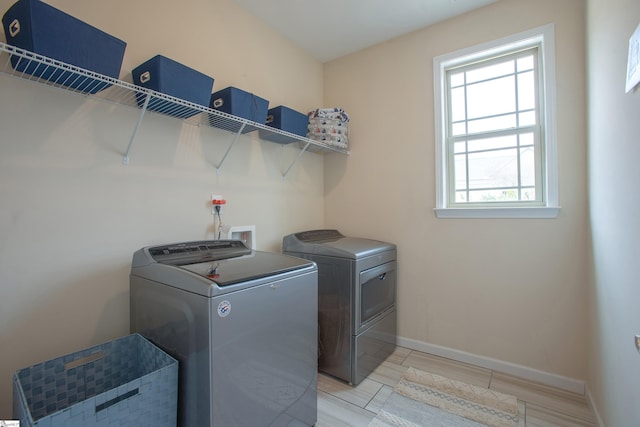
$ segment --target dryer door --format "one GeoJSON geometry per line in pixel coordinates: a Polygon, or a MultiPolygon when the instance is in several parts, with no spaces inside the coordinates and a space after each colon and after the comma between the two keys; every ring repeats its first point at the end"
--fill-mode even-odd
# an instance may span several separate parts
{"type": "Polygon", "coordinates": [[[358,334],[365,330],[387,311],[395,307],[396,285],[396,271],[397,265],[395,260],[361,272],[359,276],[359,281],[356,292],[356,328],[358,334]]]}

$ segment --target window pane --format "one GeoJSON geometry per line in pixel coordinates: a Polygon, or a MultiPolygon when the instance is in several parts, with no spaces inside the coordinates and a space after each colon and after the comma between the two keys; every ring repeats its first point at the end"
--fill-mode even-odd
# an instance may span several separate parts
{"type": "Polygon", "coordinates": [[[535,164],[534,147],[527,147],[520,150],[521,183],[522,186],[535,186],[535,164]]]}
{"type": "Polygon", "coordinates": [[[460,121],[466,119],[465,106],[465,93],[464,86],[460,88],[456,88],[451,91],[451,113],[452,121],[460,121]]]}
{"type": "Polygon", "coordinates": [[[516,189],[506,189],[504,190],[478,190],[469,192],[469,202],[503,202],[518,201],[518,193],[516,189]]]}
{"type": "Polygon", "coordinates": [[[516,118],[515,114],[508,115],[478,120],[474,120],[469,122],[468,131],[470,133],[476,133],[497,130],[508,129],[516,127],[516,118]]]}
{"type": "Polygon", "coordinates": [[[532,133],[522,133],[524,134],[520,134],[520,145],[521,147],[526,146],[533,146],[534,144],[534,134],[532,133]]]}
{"type": "Polygon", "coordinates": [[[459,122],[457,123],[453,123],[452,126],[452,134],[453,136],[462,135],[466,133],[467,131],[466,122],[459,122]]]}
{"type": "Polygon", "coordinates": [[[502,76],[515,73],[514,64],[513,59],[508,61],[491,65],[466,72],[467,84],[502,76]]]}
{"type": "Polygon", "coordinates": [[[528,188],[520,190],[522,191],[522,193],[521,200],[526,201],[535,201],[536,199],[536,195],[535,188],[528,188]]]}
{"type": "Polygon", "coordinates": [[[454,153],[464,153],[466,150],[466,141],[460,141],[462,142],[458,142],[454,143],[454,153]]]}
{"type": "Polygon", "coordinates": [[[518,176],[517,149],[508,149],[471,154],[468,155],[469,163],[469,187],[474,189],[485,188],[491,188],[512,187],[518,185],[518,176]]]}
{"type": "Polygon", "coordinates": [[[515,87],[515,77],[512,75],[509,76],[472,85],[467,86],[468,114],[469,119],[485,117],[514,112],[516,108],[515,87]]]}
{"type": "Polygon", "coordinates": [[[458,191],[460,192],[456,192],[456,202],[459,203],[465,203],[469,200],[467,200],[467,195],[466,191],[458,191]]]}
{"type": "Polygon", "coordinates": [[[455,87],[460,86],[464,84],[464,72],[459,72],[461,73],[451,74],[450,77],[450,83],[451,87],[455,87]]]}
{"type": "Polygon", "coordinates": [[[519,114],[519,126],[531,126],[536,124],[536,120],[535,111],[530,111],[519,114]]]}
{"type": "Polygon", "coordinates": [[[461,155],[456,155],[455,158],[454,172],[455,176],[455,190],[467,189],[466,161],[466,153],[461,155]]]}
{"type": "Polygon", "coordinates": [[[528,56],[520,58],[517,61],[517,71],[519,72],[528,70],[533,69],[534,65],[534,55],[528,55],[528,56]]]}
{"type": "Polygon", "coordinates": [[[535,109],[535,93],[534,74],[532,71],[529,72],[518,74],[518,107],[520,110],[531,109],[535,109]]]}
{"type": "Polygon", "coordinates": [[[493,149],[502,148],[509,148],[517,146],[517,135],[508,135],[506,136],[480,139],[476,140],[470,140],[468,143],[468,148],[469,152],[476,151],[493,149]]]}

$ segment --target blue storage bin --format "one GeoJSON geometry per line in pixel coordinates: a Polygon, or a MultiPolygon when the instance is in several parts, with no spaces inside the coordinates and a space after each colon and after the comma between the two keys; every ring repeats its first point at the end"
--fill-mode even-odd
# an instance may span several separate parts
{"type": "MultiPolygon", "coordinates": [[[[269,101],[268,100],[234,87],[228,87],[212,94],[210,98],[210,108],[261,124],[265,124],[269,101]]],[[[242,124],[232,120],[221,120],[218,116],[210,115],[210,125],[236,132],[239,130],[242,124]]],[[[243,129],[242,133],[254,131],[259,128],[247,124],[243,129]]]]}
{"type": "MultiPolygon", "coordinates": [[[[213,78],[162,55],[157,55],[132,70],[132,75],[134,84],[193,103],[208,107],[214,82],[213,78]]],[[[151,98],[147,109],[177,117],[184,118],[190,117],[202,111],[158,98],[151,98]]],[[[136,95],[139,107],[143,105],[145,98],[144,94],[140,93],[136,95]]]]}
{"type": "MultiPolygon", "coordinates": [[[[266,120],[266,124],[277,129],[292,133],[306,138],[309,120],[307,115],[285,106],[279,106],[268,110],[266,120]]],[[[259,133],[261,138],[274,142],[282,144],[286,144],[299,140],[286,135],[271,133],[261,129],[259,133]]]]}
{"type": "Polygon", "coordinates": [[[22,427],[79,427],[125,425],[154,427],[159,426],[176,427],[177,416],[178,362],[137,333],[128,336],[19,370],[13,375],[14,418],[19,419],[22,427]]]}
{"type": "MultiPolygon", "coordinates": [[[[20,0],[7,10],[2,19],[4,30],[8,44],[22,49],[113,78],[118,79],[126,46],[125,42],[51,6],[39,0],[20,0]]],[[[16,70],[40,77],[86,93],[95,93],[110,86],[112,84],[69,71],[56,70],[39,65],[28,60],[14,55],[11,59],[12,65],[16,70]]]]}

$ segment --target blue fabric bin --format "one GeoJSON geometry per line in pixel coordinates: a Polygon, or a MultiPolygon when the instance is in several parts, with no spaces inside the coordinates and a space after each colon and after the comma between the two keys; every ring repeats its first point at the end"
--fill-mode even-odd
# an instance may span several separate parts
{"type": "MultiPolygon", "coordinates": [[[[304,137],[306,137],[309,123],[308,116],[285,106],[279,106],[268,110],[267,114],[266,123],[268,126],[304,137]]],[[[261,138],[274,142],[282,144],[286,144],[299,140],[290,136],[268,132],[261,129],[259,133],[261,138]]]]}
{"type": "MultiPolygon", "coordinates": [[[[132,70],[132,75],[134,84],[193,103],[208,107],[214,82],[213,78],[162,55],[157,55],[132,70]]],[[[202,111],[159,98],[151,98],[147,109],[182,118],[190,117],[202,111]]],[[[137,102],[139,106],[143,105],[145,98],[144,93],[137,93],[137,102]]]]}
{"type": "MultiPolygon", "coordinates": [[[[7,10],[2,19],[4,30],[8,44],[41,55],[103,75],[118,79],[126,46],[125,42],[94,27],[39,0],[20,0],[7,10]]],[[[85,93],[95,93],[112,85],[106,82],[69,71],[51,68],[32,62],[27,59],[12,55],[11,59],[12,65],[16,70],[38,76],[44,79],[73,88],[85,93]]]]}
{"type": "Polygon", "coordinates": [[[159,426],[176,427],[177,416],[178,362],[137,333],[128,336],[19,370],[13,375],[14,418],[19,419],[21,427],[81,427],[123,425],[155,427],[159,426]]]}
{"type": "MultiPolygon", "coordinates": [[[[265,99],[253,94],[234,87],[228,87],[212,94],[210,98],[210,108],[261,124],[265,124],[269,102],[265,99]]],[[[221,120],[218,116],[210,115],[210,124],[213,126],[236,132],[241,128],[242,124],[239,122],[231,120],[221,120]]],[[[246,124],[242,132],[243,133],[254,131],[259,128],[246,124]]]]}

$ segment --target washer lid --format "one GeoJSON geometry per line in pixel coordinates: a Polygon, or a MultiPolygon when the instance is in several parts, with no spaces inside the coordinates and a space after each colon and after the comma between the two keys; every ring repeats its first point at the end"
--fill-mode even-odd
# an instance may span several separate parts
{"type": "MultiPolygon", "coordinates": [[[[245,244],[238,240],[223,240],[221,241],[202,241],[179,243],[153,247],[143,248],[140,255],[134,254],[133,267],[139,267],[143,265],[163,264],[194,273],[222,287],[253,280],[277,275],[283,273],[315,265],[311,261],[276,253],[257,251],[247,248],[245,244]]],[[[185,284],[189,280],[184,279],[185,284]]]]}
{"type": "Polygon", "coordinates": [[[310,261],[285,255],[267,252],[255,251],[250,251],[250,253],[239,257],[222,259],[194,264],[181,265],[179,268],[192,272],[208,279],[216,283],[219,287],[223,287],[253,280],[277,275],[287,272],[296,270],[314,265],[310,261]]]}
{"type": "Polygon", "coordinates": [[[357,259],[377,254],[383,252],[396,250],[396,245],[389,243],[370,239],[349,237],[344,236],[337,230],[310,230],[288,235],[283,240],[283,250],[286,252],[292,252],[357,259]]]}

